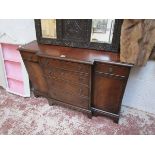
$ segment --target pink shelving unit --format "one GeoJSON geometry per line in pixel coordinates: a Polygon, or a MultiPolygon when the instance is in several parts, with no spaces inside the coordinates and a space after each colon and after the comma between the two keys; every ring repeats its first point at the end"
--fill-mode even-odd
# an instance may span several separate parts
{"type": "Polygon", "coordinates": [[[8,83],[9,87],[9,90],[12,92],[16,92],[16,94],[19,94],[23,96],[24,94],[24,82],[23,81],[19,81],[11,78],[7,78],[8,83]]]}
{"type": "Polygon", "coordinates": [[[6,90],[12,93],[26,97],[28,97],[30,96],[29,81],[28,75],[27,73],[23,62],[19,51],[17,50],[18,46],[18,45],[3,43],[1,43],[1,50],[3,58],[5,74],[7,86],[6,90]]]}
{"type": "Polygon", "coordinates": [[[7,60],[4,60],[4,61],[6,72],[7,77],[10,78],[20,81],[23,81],[22,68],[21,63],[19,62],[15,62],[7,60]]]}
{"type": "Polygon", "coordinates": [[[21,60],[20,62],[21,57],[19,51],[17,50],[18,46],[16,45],[6,44],[2,44],[3,53],[4,57],[4,60],[6,60],[14,62],[19,62],[20,64],[21,60]]]}

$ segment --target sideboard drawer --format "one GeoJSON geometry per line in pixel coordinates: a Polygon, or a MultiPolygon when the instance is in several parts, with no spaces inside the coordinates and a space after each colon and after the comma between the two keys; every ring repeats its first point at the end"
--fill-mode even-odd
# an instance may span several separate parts
{"type": "Polygon", "coordinates": [[[48,77],[50,78],[64,80],[72,83],[83,84],[87,85],[88,87],[89,83],[90,79],[89,79],[90,77],[86,74],[78,72],[78,73],[70,71],[60,70],[62,69],[52,68],[48,69],[48,68],[46,69],[45,67],[44,72],[45,74],[43,75],[48,77]]]}
{"type": "Polygon", "coordinates": [[[81,85],[77,85],[71,84],[68,82],[60,80],[50,79],[48,80],[47,81],[48,85],[50,85],[49,90],[49,96],[54,99],[65,102],[66,103],[77,106],[87,109],[88,109],[89,105],[89,91],[88,87],[85,87],[81,85]]]}
{"type": "Polygon", "coordinates": [[[63,92],[63,93],[56,91],[53,89],[50,91],[50,95],[53,99],[61,101],[66,103],[72,105],[86,109],[90,108],[89,107],[89,100],[90,99],[81,97],[74,95],[70,94],[66,92],[67,93],[63,92]]]}
{"type": "Polygon", "coordinates": [[[60,93],[63,92],[61,93],[66,93],[74,95],[81,97],[85,97],[88,98],[89,96],[89,88],[85,86],[78,84],[73,84],[68,81],[68,82],[57,79],[52,79],[54,78],[48,79],[46,77],[49,87],[50,85],[51,90],[54,89],[56,89],[54,90],[60,93]]]}
{"type": "Polygon", "coordinates": [[[51,59],[40,57],[40,64],[44,67],[48,67],[48,68],[52,67],[59,68],[66,70],[74,71],[77,72],[83,72],[88,74],[90,71],[90,65],[78,63],[66,61],[63,60],[51,59]]]}
{"type": "Polygon", "coordinates": [[[38,56],[35,55],[35,54],[28,52],[24,52],[26,51],[22,52],[21,53],[23,60],[31,61],[36,62],[38,62],[38,56]]]}
{"type": "Polygon", "coordinates": [[[100,62],[96,63],[95,70],[95,71],[99,72],[103,72],[103,73],[116,75],[128,77],[130,70],[130,69],[131,68],[122,66],[118,65],[120,66],[110,64],[102,63],[98,63],[100,62]]]}

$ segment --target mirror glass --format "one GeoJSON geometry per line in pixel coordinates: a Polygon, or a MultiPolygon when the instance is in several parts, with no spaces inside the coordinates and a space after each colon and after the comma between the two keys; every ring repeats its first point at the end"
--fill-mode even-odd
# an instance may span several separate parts
{"type": "Polygon", "coordinates": [[[91,37],[91,42],[103,43],[107,43],[111,44],[112,43],[113,33],[114,26],[115,20],[113,19],[92,19],[91,37]]]}
{"type": "Polygon", "coordinates": [[[57,38],[56,29],[56,19],[41,19],[41,25],[42,37],[45,38],[53,38],[53,39],[57,38]]]}

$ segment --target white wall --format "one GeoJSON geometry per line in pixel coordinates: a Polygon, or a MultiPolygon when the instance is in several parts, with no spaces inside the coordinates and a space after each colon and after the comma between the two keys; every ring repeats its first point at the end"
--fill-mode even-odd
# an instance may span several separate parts
{"type": "Polygon", "coordinates": [[[17,41],[17,44],[24,44],[36,39],[36,36],[34,24],[34,20],[30,19],[0,19],[0,34],[5,32],[7,34],[12,38],[17,41]]]}
{"type": "MultiPolygon", "coordinates": [[[[155,61],[149,61],[145,67],[134,67],[131,71],[127,86],[123,100],[123,105],[129,106],[135,108],[148,112],[153,113],[155,114],[155,61]]],[[[17,43],[27,43],[31,41],[36,39],[34,23],[34,20],[30,19],[26,19],[22,20],[0,20],[0,33],[5,32],[9,34],[13,37],[19,42],[17,43]]]]}
{"type": "Polygon", "coordinates": [[[148,61],[147,65],[143,67],[134,67],[131,71],[124,96],[122,104],[128,106],[132,107],[155,114],[155,61],[148,61]]]}

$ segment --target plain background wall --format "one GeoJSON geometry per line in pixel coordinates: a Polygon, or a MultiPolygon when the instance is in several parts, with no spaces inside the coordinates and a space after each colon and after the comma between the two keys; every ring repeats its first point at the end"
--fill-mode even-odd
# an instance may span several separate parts
{"type": "Polygon", "coordinates": [[[24,44],[36,39],[36,36],[34,24],[34,20],[30,19],[0,19],[0,34],[5,32],[7,34],[14,40],[16,40],[18,44],[24,44]]]}
{"type": "Polygon", "coordinates": [[[155,61],[148,61],[147,65],[143,67],[136,67],[132,68],[127,85],[126,90],[124,95],[122,104],[128,106],[151,113],[154,113],[155,115],[155,61]]]}
{"type": "MultiPolygon", "coordinates": [[[[146,66],[142,67],[134,67],[131,71],[131,72],[126,89],[123,99],[123,103],[122,104],[130,107],[145,111],[150,113],[154,113],[155,115],[155,61],[149,61],[146,66]]],[[[14,38],[20,44],[28,43],[29,42],[36,39],[35,29],[34,25],[34,21],[35,20],[31,19],[11,20],[13,19],[9,20],[0,20],[0,33],[4,32],[8,34],[14,38]]]]}

